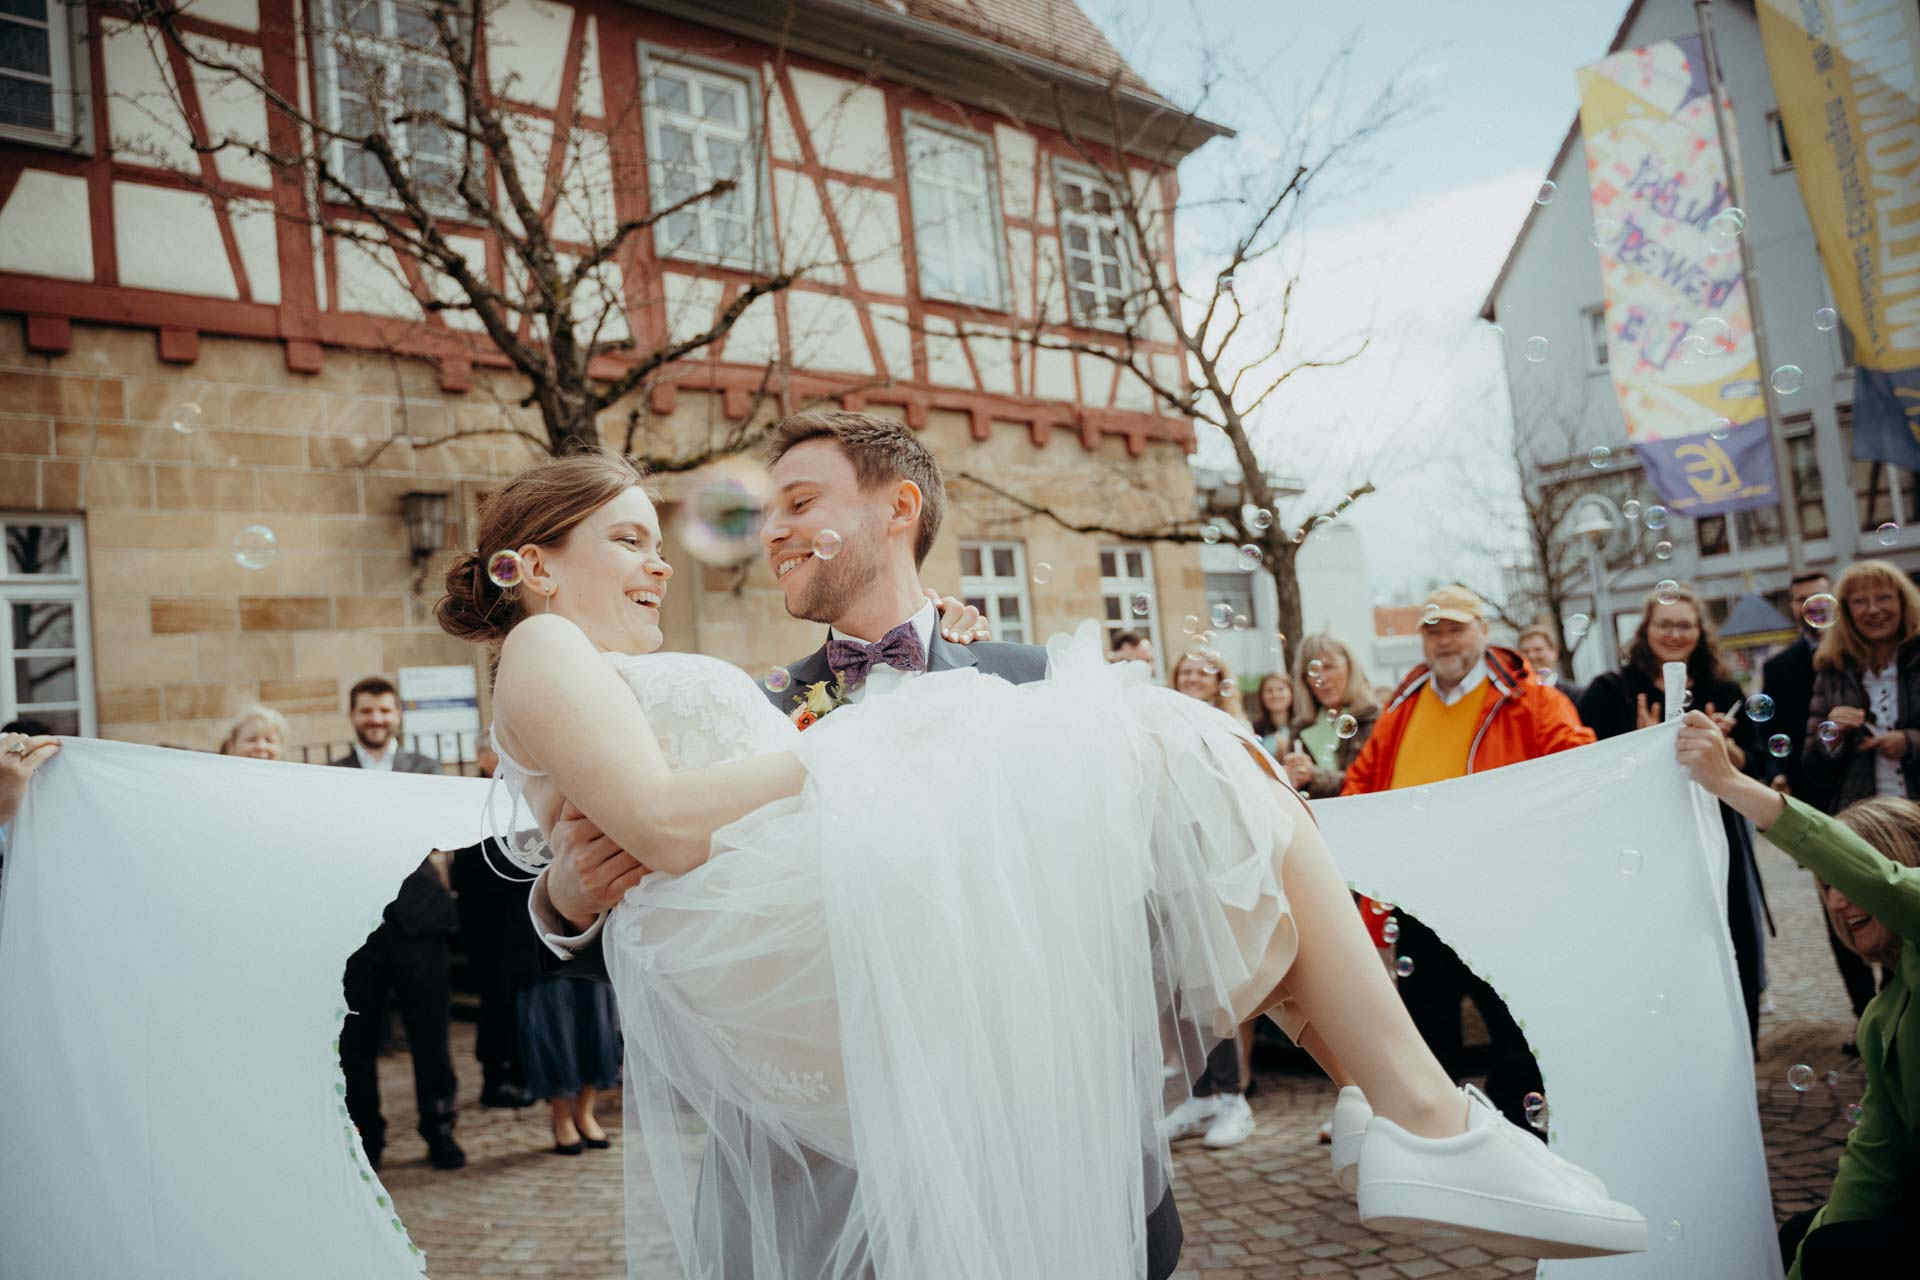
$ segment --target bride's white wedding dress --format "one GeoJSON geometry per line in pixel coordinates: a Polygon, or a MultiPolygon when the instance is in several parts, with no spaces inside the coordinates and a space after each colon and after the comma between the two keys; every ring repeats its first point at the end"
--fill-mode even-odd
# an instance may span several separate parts
{"type": "MultiPolygon", "coordinates": [[[[1299,811],[1247,752],[1248,730],[1191,698],[1146,684],[1136,664],[1106,664],[1092,627],[1051,645],[1049,680],[1018,687],[969,669],[919,676],[904,691],[841,707],[801,734],[737,667],[696,655],[611,656],[679,770],[767,752],[794,751],[809,771],[802,795],[766,807],[715,834],[711,859],[687,875],[649,875],[610,916],[603,939],[628,1047],[630,1221],[655,1214],[644,1187],[657,1190],[689,1275],[798,1280],[1137,1276],[1145,1264],[1144,1216],[1166,1190],[1167,1156],[1156,1130],[1170,1089],[1182,1093],[1208,1047],[1264,1002],[1296,949],[1278,872],[1299,811]]],[[[503,759],[509,787],[525,777],[503,759]]]]}

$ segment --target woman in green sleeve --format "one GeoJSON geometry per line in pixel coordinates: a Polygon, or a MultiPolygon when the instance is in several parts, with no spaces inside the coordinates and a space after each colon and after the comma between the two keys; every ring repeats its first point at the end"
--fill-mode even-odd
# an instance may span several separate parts
{"type": "Polygon", "coordinates": [[[1879,1269],[1890,1262],[1909,1267],[1920,1254],[1920,1001],[1913,997],[1920,980],[1920,803],[1892,797],[1869,797],[1829,817],[1737,771],[1727,756],[1724,737],[1706,715],[1689,711],[1678,734],[1677,756],[1698,784],[1752,821],[1771,842],[1816,874],[1823,902],[1842,942],[1864,959],[1887,966],[1890,980],[1861,1016],[1857,1038],[1868,1078],[1860,1120],[1849,1136],[1826,1204],[1813,1215],[1800,1215],[1781,1226],[1781,1243],[1791,1280],[1895,1274],[1879,1269]]]}

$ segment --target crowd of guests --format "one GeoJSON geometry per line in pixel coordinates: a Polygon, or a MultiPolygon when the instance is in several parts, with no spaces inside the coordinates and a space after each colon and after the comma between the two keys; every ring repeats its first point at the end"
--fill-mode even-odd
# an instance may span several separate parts
{"type": "MultiPolygon", "coordinates": [[[[1793,1278],[1866,1274],[1864,1267],[1920,1245],[1911,1206],[1920,1202],[1920,1051],[1920,1006],[1906,995],[1920,977],[1920,587],[1889,561],[1865,560],[1848,567],[1836,584],[1817,571],[1793,578],[1788,599],[1800,634],[1765,663],[1752,697],[1735,677],[1699,593],[1668,583],[1647,597],[1621,663],[1583,688],[1569,679],[1554,627],[1525,626],[1512,649],[1489,642],[1487,606],[1464,587],[1441,587],[1424,603],[1420,636],[1424,661],[1380,699],[1351,649],[1326,634],[1299,643],[1291,668],[1249,678],[1247,708],[1225,659],[1203,644],[1179,656],[1171,671],[1171,687],[1244,719],[1293,786],[1309,797],[1359,794],[1425,785],[1558,752],[1662,723],[1665,663],[1686,668],[1684,747],[1697,778],[1718,796],[1728,858],[1726,915],[1751,1041],[1757,1047],[1765,977],[1765,939],[1773,928],[1755,857],[1755,825],[1815,873],[1830,945],[1859,1020],[1858,1037],[1841,1048],[1865,1059],[1869,1085],[1827,1206],[1782,1226],[1782,1255],[1793,1278]],[[1904,1032],[1908,1053],[1893,1052],[1904,1032]]],[[[1497,994],[1416,916],[1359,898],[1358,906],[1393,968],[1409,1011],[1444,1065],[1457,1076],[1484,1075],[1488,1097],[1516,1122],[1534,1120],[1542,1078],[1524,1035],[1497,994]],[[1463,1045],[1462,1000],[1477,1006],[1489,1043],[1477,1059],[1463,1045]]],[[[1252,1133],[1245,1051],[1228,1040],[1217,1049],[1189,1100],[1166,1119],[1171,1138],[1202,1134],[1209,1146],[1233,1145],[1252,1133]]],[[[1345,1092],[1321,1138],[1338,1142],[1345,1092]]]]}

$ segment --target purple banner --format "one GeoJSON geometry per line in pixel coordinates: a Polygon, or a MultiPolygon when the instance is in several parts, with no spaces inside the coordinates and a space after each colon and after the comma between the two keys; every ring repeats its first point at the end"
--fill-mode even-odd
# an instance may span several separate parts
{"type": "Polygon", "coordinates": [[[1635,448],[1653,488],[1664,497],[1674,514],[1697,516],[1776,505],[1777,495],[1766,419],[1762,418],[1735,425],[1720,439],[1712,433],[1636,443],[1635,448]]]}

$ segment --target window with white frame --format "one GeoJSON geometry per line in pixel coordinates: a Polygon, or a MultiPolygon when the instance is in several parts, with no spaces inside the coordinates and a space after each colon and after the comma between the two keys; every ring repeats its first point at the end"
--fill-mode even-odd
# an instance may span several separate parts
{"type": "Polygon", "coordinates": [[[1001,221],[990,146],[982,135],[909,119],[905,138],[920,289],[924,296],[996,309],[1005,309],[1004,274],[1001,267],[1001,221]]]}
{"type": "Polygon", "coordinates": [[[75,29],[84,26],[84,11],[73,9],[68,0],[0,0],[0,127],[10,137],[69,145],[75,141],[83,123],[84,97],[76,91],[75,29]]]}
{"type": "Polygon", "coordinates": [[[86,736],[96,732],[87,611],[83,531],[79,519],[24,515],[0,517],[5,539],[5,561],[0,566],[0,606],[5,610],[5,624],[0,629],[0,719],[31,718],[47,724],[55,735],[86,736]]]}
{"type": "Polygon", "coordinates": [[[755,99],[749,80],[743,76],[651,54],[642,59],[646,81],[646,122],[652,207],[657,211],[673,207],[730,178],[736,184],[730,191],[698,200],[655,224],[656,248],[661,255],[752,267],[755,257],[756,192],[755,99]]]}
{"type": "Polygon", "coordinates": [[[1586,339],[1588,366],[1589,372],[1604,372],[1608,367],[1608,353],[1606,319],[1604,305],[1593,305],[1582,310],[1583,329],[1586,339]]]}
{"type": "Polygon", "coordinates": [[[1098,180],[1073,169],[1057,170],[1058,206],[1067,289],[1075,322],[1085,325],[1115,325],[1125,320],[1129,275],[1119,206],[1110,189],[1098,180]]]}
{"type": "Polygon", "coordinates": [[[1103,605],[1103,633],[1107,649],[1111,653],[1113,637],[1122,631],[1131,631],[1153,641],[1156,667],[1159,671],[1162,657],[1158,631],[1157,598],[1153,585],[1151,551],[1143,547],[1118,546],[1102,548],[1099,553],[1100,589],[1103,605]]]}
{"type": "Polygon", "coordinates": [[[981,613],[990,626],[993,640],[1012,643],[1031,643],[1031,613],[1028,595],[1023,546],[1016,542],[962,542],[961,547],[961,598],[981,613]]]}
{"type": "Polygon", "coordinates": [[[358,140],[384,135],[407,174],[410,186],[429,207],[458,211],[463,207],[457,187],[464,159],[459,137],[449,125],[463,118],[462,93],[438,23],[462,21],[458,10],[436,0],[322,0],[324,31],[319,52],[324,114],[328,126],[344,136],[329,141],[328,165],[339,182],[366,198],[383,201],[394,199],[393,185],[379,159],[358,140]]]}

